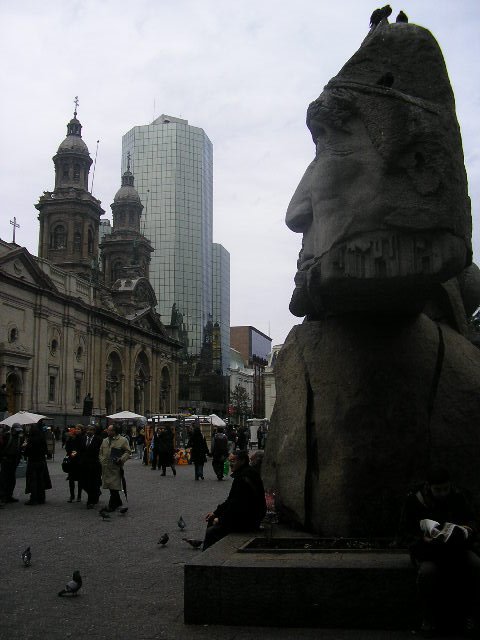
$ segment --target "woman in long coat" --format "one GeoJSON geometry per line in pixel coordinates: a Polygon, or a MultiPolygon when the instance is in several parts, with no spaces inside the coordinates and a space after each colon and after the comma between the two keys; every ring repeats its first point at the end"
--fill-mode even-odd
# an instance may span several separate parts
{"type": "Polygon", "coordinates": [[[197,481],[200,479],[204,480],[204,463],[206,462],[209,451],[205,437],[202,433],[200,428],[198,425],[194,427],[193,432],[186,446],[190,448],[190,458],[195,467],[195,480],[197,481]]]}
{"type": "Polygon", "coordinates": [[[114,425],[110,425],[107,429],[107,436],[103,441],[100,448],[99,459],[102,466],[103,488],[110,490],[110,498],[107,510],[114,511],[123,504],[119,494],[122,489],[123,466],[130,457],[131,451],[127,439],[116,433],[114,425]]]}
{"type": "Polygon", "coordinates": [[[52,486],[46,461],[47,451],[47,445],[44,434],[38,425],[34,424],[30,428],[29,433],[24,448],[24,454],[27,459],[26,482],[25,493],[30,495],[30,499],[24,504],[29,505],[37,505],[45,503],[45,491],[52,488],[52,486]]]}
{"type": "Polygon", "coordinates": [[[161,426],[157,437],[158,449],[158,463],[162,470],[161,476],[166,476],[166,467],[169,466],[172,470],[174,476],[176,476],[176,472],[173,459],[174,453],[174,435],[170,428],[161,426]]]}

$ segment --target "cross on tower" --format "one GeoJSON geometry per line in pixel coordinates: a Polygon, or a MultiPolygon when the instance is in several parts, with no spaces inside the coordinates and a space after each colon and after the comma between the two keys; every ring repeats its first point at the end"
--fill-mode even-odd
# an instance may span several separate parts
{"type": "Polygon", "coordinates": [[[13,227],[13,242],[15,245],[15,242],[16,228],[20,228],[20,226],[16,221],[16,217],[14,217],[13,220],[10,220],[10,223],[13,227]]]}
{"type": "Polygon", "coordinates": [[[79,105],[79,101],[78,96],[75,96],[74,103],[75,104],[74,117],[78,116],[77,115],[77,110],[79,105]]]}

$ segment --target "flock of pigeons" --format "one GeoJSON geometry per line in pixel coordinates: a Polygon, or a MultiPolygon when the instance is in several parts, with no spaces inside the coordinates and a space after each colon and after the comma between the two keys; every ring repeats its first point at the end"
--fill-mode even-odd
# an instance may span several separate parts
{"type": "MultiPolygon", "coordinates": [[[[71,580],[67,582],[64,588],[58,592],[58,596],[77,596],[79,591],[81,588],[83,583],[81,575],[79,571],[75,569],[71,580]]],[[[21,557],[24,567],[31,567],[32,557],[31,547],[29,546],[21,553],[21,557]]],[[[195,549],[199,549],[203,545],[203,540],[191,538],[182,538],[182,540],[186,542],[195,549]]],[[[164,533],[158,541],[158,544],[165,547],[169,540],[169,533],[164,533]]],[[[177,525],[182,533],[186,528],[186,523],[181,514],[177,521],[177,525]]],[[[104,520],[110,518],[110,514],[105,511],[101,511],[100,514],[104,520]]],[[[125,508],[119,511],[123,514],[127,513],[128,508],[125,508]]]]}
{"type": "MultiPolygon", "coordinates": [[[[195,549],[199,549],[203,544],[203,540],[199,539],[187,538],[182,538],[182,540],[186,542],[195,549]]],[[[169,533],[164,533],[159,539],[157,544],[165,547],[169,540],[169,533]]],[[[179,529],[183,532],[186,527],[186,524],[182,516],[180,516],[177,522],[179,529]]]]}
{"type": "MultiPolygon", "coordinates": [[[[390,5],[387,5],[374,11],[371,16],[370,21],[370,28],[374,28],[380,23],[382,19],[387,18],[391,15],[392,9],[390,5]]],[[[397,16],[396,21],[398,23],[408,23],[408,18],[406,14],[401,10],[397,16]]]]}

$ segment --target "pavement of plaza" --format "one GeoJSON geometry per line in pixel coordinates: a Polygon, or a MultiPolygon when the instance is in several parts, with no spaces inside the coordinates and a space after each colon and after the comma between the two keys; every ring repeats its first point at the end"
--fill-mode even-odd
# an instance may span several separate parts
{"type": "MultiPolygon", "coordinates": [[[[14,495],[21,500],[0,510],[0,565],[2,569],[0,584],[0,639],[26,640],[43,638],[47,640],[81,639],[102,640],[196,639],[201,640],[307,639],[320,638],[327,640],[404,640],[412,637],[412,630],[398,631],[248,627],[249,612],[245,611],[246,626],[185,625],[183,621],[183,566],[201,552],[182,541],[182,537],[203,538],[205,514],[226,498],[232,480],[217,481],[209,461],[205,466],[205,481],[195,481],[193,466],[177,466],[176,478],[169,468],[165,477],[133,458],[125,467],[128,488],[128,512],[124,516],[116,514],[104,522],[96,510],[86,510],[85,495],[80,503],[66,503],[69,496],[67,479],[61,468],[62,451],[58,446],[56,460],[48,462],[53,487],[47,494],[47,503],[41,506],[25,506],[25,478],[18,479],[14,495]],[[83,577],[83,586],[78,597],[59,598],[57,594],[77,568],[83,577]],[[32,549],[32,564],[28,569],[23,566],[20,554],[28,545],[32,549]],[[169,532],[170,540],[164,548],[157,544],[160,535],[169,532]],[[181,514],[188,527],[182,534],[176,523],[181,514]]],[[[101,497],[100,507],[108,500],[108,490],[101,497]]]]}

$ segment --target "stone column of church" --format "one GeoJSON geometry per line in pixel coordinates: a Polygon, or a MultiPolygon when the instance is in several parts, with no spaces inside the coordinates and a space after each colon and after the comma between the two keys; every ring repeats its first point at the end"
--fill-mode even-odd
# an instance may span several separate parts
{"type": "Polygon", "coordinates": [[[101,395],[101,388],[105,389],[105,365],[102,366],[102,346],[98,328],[94,327],[90,327],[89,334],[88,356],[86,369],[86,373],[84,395],[89,392],[92,394],[94,401],[94,407],[102,407],[104,402],[104,396],[101,395]]]}
{"type": "Polygon", "coordinates": [[[65,257],[67,261],[74,260],[74,219],[70,216],[68,219],[66,234],[66,250],[65,257]]]}
{"type": "Polygon", "coordinates": [[[89,256],[88,249],[88,238],[89,222],[88,218],[83,220],[82,229],[82,258],[87,256],[92,258],[93,258],[93,255],[89,256]]]}
{"type": "Polygon", "coordinates": [[[155,374],[156,369],[154,368],[154,364],[156,356],[153,348],[147,349],[147,354],[150,364],[150,374],[147,383],[147,387],[148,393],[145,398],[144,415],[145,413],[145,409],[148,409],[151,413],[152,408],[155,398],[154,393],[157,383],[157,377],[155,374]]]}
{"type": "Polygon", "coordinates": [[[39,307],[34,310],[34,320],[33,335],[37,337],[34,346],[35,361],[33,367],[33,378],[38,382],[32,389],[32,394],[31,398],[24,397],[24,402],[30,405],[33,411],[38,411],[46,406],[48,395],[47,391],[48,379],[48,349],[48,328],[47,323],[49,315],[46,311],[42,310],[40,301],[39,307]]]}
{"type": "Polygon", "coordinates": [[[39,248],[38,253],[39,257],[46,257],[46,248],[48,245],[46,244],[45,231],[45,226],[43,218],[40,218],[39,242],[39,248]]]}
{"type": "Polygon", "coordinates": [[[92,391],[91,391],[94,401],[94,408],[99,408],[102,414],[106,406],[105,398],[106,394],[106,343],[104,330],[100,329],[96,334],[94,338],[95,352],[94,363],[94,367],[92,370],[92,391]]]}
{"type": "Polygon", "coordinates": [[[133,410],[134,406],[135,367],[135,361],[134,357],[135,345],[134,341],[129,338],[127,340],[126,359],[125,382],[123,391],[124,399],[124,403],[121,407],[127,410],[133,410]]]}
{"type": "Polygon", "coordinates": [[[74,389],[75,385],[74,380],[73,353],[73,345],[75,324],[69,317],[64,317],[63,322],[64,340],[63,338],[64,348],[62,354],[63,369],[61,397],[63,400],[62,412],[65,414],[71,413],[74,405],[74,389]]]}
{"type": "Polygon", "coordinates": [[[162,364],[160,354],[157,349],[152,349],[152,377],[150,385],[150,411],[153,413],[158,413],[160,408],[160,391],[161,369],[162,364]]]}

